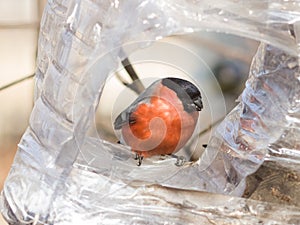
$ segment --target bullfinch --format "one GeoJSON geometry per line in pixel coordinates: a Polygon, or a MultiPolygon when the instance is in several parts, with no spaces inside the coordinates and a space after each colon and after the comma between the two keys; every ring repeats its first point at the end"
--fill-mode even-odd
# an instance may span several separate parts
{"type": "Polygon", "coordinates": [[[156,81],[140,94],[138,98],[126,109],[118,115],[114,122],[114,130],[121,130],[122,142],[131,147],[132,151],[136,153],[136,159],[140,167],[143,158],[159,155],[172,155],[181,149],[185,145],[192,135],[196,126],[199,114],[203,107],[201,94],[198,88],[193,84],[186,80],[178,78],[168,77],[156,81]]]}

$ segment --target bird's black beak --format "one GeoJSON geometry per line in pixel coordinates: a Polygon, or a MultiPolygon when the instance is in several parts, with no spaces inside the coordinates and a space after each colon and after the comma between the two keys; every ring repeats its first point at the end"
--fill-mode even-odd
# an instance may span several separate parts
{"type": "Polygon", "coordinates": [[[194,105],[195,104],[197,111],[201,111],[203,109],[203,105],[201,97],[196,98],[198,99],[193,100],[194,105]]]}

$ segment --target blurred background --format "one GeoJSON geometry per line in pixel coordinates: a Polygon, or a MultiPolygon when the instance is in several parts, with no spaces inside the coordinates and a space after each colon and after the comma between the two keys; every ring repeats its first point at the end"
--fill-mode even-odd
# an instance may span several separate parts
{"type": "MultiPolygon", "coordinates": [[[[46,0],[0,0],[0,88],[0,100],[1,104],[0,109],[0,190],[2,190],[4,180],[8,172],[17,148],[17,145],[23,133],[28,125],[28,120],[33,104],[33,86],[34,82],[32,78],[6,88],[7,85],[22,78],[34,73],[35,66],[39,25],[40,20],[46,0]]],[[[0,215],[0,224],[6,224],[0,215]]]]}
{"type": "MultiPolygon", "coordinates": [[[[0,0],[0,100],[1,104],[0,109],[0,191],[2,190],[3,184],[12,162],[19,141],[27,126],[31,110],[33,106],[33,93],[34,79],[30,75],[34,74],[38,41],[39,24],[46,0],[0,0]]],[[[258,43],[255,41],[225,34],[199,32],[201,33],[179,37],[172,37],[162,40],[162,42],[170,43],[192,52],[201,58],[210,69],[215,76],[223,92],[226,108],[226,112],[230,111],[235,105],[235,101],[243,88],[244,82],[247,76],[250,64],[253,56],[257,48],[258,43]]],[[[107,106],[112,100],[105,92],[100,104],[105,105],[97,112],[96,125],[100,133],[101,129],[107,139],[113,139],[111,128],[102,122],[106,120],[105,115],[111,115],[111,109],[107,106]]],[[[171,58],[174,52],[163,51],[158,43],[130,57],[134,63],[144,58],[144,55],[150,54],[154,57],[161,55],[171,58]]],[[[137,63],[135,67],[138,74],[144,74],[148,71],[147,76],[155,75],[162,72],[171,73],[175,72],[164,65],[164,69],[156,67],[148,63],[145,64],[137,63]]],[[[202,66],[196,63],[190,66],[197,75],[203,73],[202,66]]],[[[111,87],[115,87],[116,83],[121,84],[117,79],[111,79],[108,83],[111,87]]],[[[182,56],[182,62],[185,64],[190,63],[188,58],[182,56]]],[[[5,224],[0,215],[0,225],[5,224]]],[[[220,98],[216,95],[216,101],[220,98]]],[[[213,89],[216,87],[212,86],[209,88],[213,89]]],[[[126,79],[126,74],[122,77],[126,79]]],[[[111,93],[108,88],[107,93],[111,93]]]]}

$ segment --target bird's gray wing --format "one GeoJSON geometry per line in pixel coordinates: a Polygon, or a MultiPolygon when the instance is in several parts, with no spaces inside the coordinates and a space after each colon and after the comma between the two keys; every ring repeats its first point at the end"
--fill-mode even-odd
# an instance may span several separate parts
{"type": "Polygon", "coordinates": [[[130,123],[135,123],[135,119],[133,115],[132,114],[140,104],[146,103],[150,103],[149,102],[153,92],[160,80],[159,80],[150,85],[146,90],[142,92],[134,102],[127,108],[117,116],[114,122],[114,129],[116,130],[121,129],[123,125],[130,123]]]}
{"type": "Polygon", "coordinates": [[[122,112],[117,116],[117,117],[114,122],[114,129],[117,130],[122,128],[122,126],[126,124],[131,122],[131,123],[134,121],[130,121],[130,117],[132,113],[135,110],[129,111],[130,110],[126,110],[122,112]]]}

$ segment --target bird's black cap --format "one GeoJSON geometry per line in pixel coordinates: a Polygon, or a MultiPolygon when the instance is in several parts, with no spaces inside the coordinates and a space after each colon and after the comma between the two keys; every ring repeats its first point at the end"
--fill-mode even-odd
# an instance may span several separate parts
{"type": "Polygon", "coordinates": [[[199,90],[195,85],[188,81],[183,79],[177,78],[170,77],[162,79],[162,84],[167,87],[174,91],[181,100],[183,104],[184,108],[187,112],[197,111],[201,111],[203,108],[203,106],[201,94],[199,90]]]}

